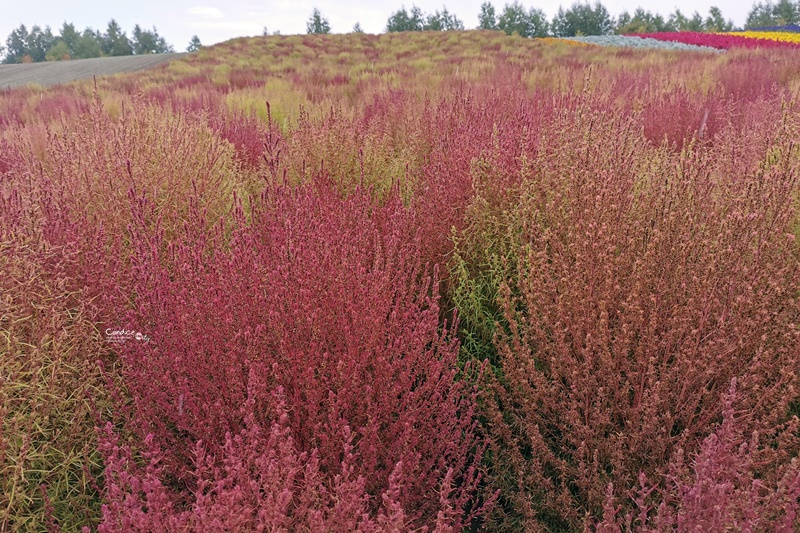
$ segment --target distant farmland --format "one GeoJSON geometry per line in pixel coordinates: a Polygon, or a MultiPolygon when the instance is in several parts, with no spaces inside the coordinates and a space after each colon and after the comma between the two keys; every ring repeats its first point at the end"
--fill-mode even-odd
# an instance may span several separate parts
{"type": "Polygon", "coordinates": [[[31,83],[46,86],[50,86],[77,80],[120,73],[144,70],[181,57],[187,53],[169,53],[163,54],[141,55],[84,59],[79,60],[24,64],[0,65],[0,89],[7,89],[26,85],[31,83]]]}

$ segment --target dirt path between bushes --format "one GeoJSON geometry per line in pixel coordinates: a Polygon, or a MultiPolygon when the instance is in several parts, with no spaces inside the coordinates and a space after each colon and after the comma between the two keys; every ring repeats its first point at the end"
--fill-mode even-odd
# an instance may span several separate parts
{"type": "Polygon", "coordinates": [[[132,72],[149,68],[188,55],[184,53],[168,53],[166,54],[155,54],[97,58],[65,61],[23,64],[0,65],[0,90],[22,86],[33,83],[45,86],[49,86],[77,80],[125,72],[132,72]]]}

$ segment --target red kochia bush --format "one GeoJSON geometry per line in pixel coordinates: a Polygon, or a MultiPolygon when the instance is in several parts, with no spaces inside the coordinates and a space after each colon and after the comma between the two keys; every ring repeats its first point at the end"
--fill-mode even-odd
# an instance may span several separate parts
{"type": "Polygon", "coordinates": [[[679,150],[692,139],[706,141],[713,138],[720,129],[722,120],[725,115],[722,100],[715,94],[705,96],[690,92],[683,88],[677,88],[668,92],[651,96],[647,99],[642,111],[643,132],[646,138],[656,145],[666,141],[669,146],[679,150]]]}
{"type": "Polygon", "coordinates": [[[256,168],[262,160],[265,149],[264,144],[264,129],[257,118],[246,116],[242,114],[234,114],[228,117],[218,111],[210,116],[209,121],[210,127],[219,135],[234,145],[236,152],[236,158],[239,162],[247,167],[256,168]]]}
{"type": "MultiPolygon", "coordinates": [[[[318,453],[299,453],[292,438],[288,412],[278,390],[278,416],[268,431],[263,430],[249,415],[246,420],[247,428],[234,437],[227,435],[221,454],[210,454],[199,441],[193,448],[195,463],[193,473],[196,484],[194,503],[187,510],[176,506],[167,487],[161,481],[164,471],[159,459],[160,454],[150,435],[145,439],[143,449],[146,464],[142,469],[136,466],[129,449],[121,445],[110,424],[106,426],[102,449],[106,457],[107,504],[103,508],[104,519],[99,528],[100,533],[112,533],[119,531],[256,531],[265,528],[281,531],[403,531],[407,524],[407,517],[398,501],[403,478],[402,463],[398,463],[389,478],[387,490],[382,494],[381,509],[372,517],[370,511],[371,505],[365,491],[365,477],[357,475],[352,433],[343,434],[341,464],[334,474],[321,472],[318,453]]],[[[437,531],[450,531],[453,524],[447,512],[437,515],[437,531]]],[[[251,410],[254,406],[252,400],[245,405],[251,410]]],[[[447,509],[446,497],[441,501],[447,509]]]]}
{"type": "Polygon", "coordinates": [[[135,309],[124,328],[144,334],[143,340],[132,339],[120,346],[125,382],[135,406],[127,423],[145,442],[154,466],[140,477],[123,459],[129,452],[106,439],[108,456],[106,525],[154,524],[175,505],[191,505],[197,521],[215,498],[239,499],[230,505],[259,509],[248,525],[304,527],[304,512],[321,518],[338,509],[343,515],[323,529],[347,529],[357,521],[403,516],[403,528],[436,524],[461,527],[478,506],[471,498],[480,477],[472,465],[481,451],[473,429],[474,393],[455,379],[458,344],[438,322],[437,280],[422,263],[413,215],[394,197],[376,206],[368,190],[357,190],[343,199],[322,178],[296,190],[274,185],[257,201],[247,222],[241,208],[229,235],[221,226],[207,231],[203,213],[195,212],[180,241],[166,245],[158,231],[147,230],[147,203],[138,199],[132,233],[135,309]],[[281,495],[254,489],[254,485],[283,482],[281,495]],[[284,482],[289,471],[305,479],[301,484],[284,482]],[[156,484],[163,495],[152,501],[156,484]]]}

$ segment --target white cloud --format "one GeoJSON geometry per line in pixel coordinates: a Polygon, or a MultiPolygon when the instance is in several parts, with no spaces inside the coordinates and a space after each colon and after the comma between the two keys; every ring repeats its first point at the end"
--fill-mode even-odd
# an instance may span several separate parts
{"type": "Polygon", "coordinates": [[[202,18],[209,19],[219,19],[224,17],[223,13],[220,9],[212,7],[196,6],[185,10],[188,14],[197,16],[202,18]]]}

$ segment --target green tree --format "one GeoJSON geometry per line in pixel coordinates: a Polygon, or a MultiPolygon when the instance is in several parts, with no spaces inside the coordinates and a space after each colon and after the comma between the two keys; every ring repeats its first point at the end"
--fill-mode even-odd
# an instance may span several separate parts
{"type": "Polygon", "coordinates": [[[44,30],[34,24],[28,37],[28,42],[29,54],[34,62],[42,62],[46,60],[46,55],[48,51],[55,44],[56,40],[49,26],[46,26],[44,30]]]}
{"type": "Polygon", "coordinates": [[[307,22],[307,34],[329,34],[331,29],[329,21],[324,17],[322,15],[319,9],[315,8],[307,22]]]}
{"type": "Polygon", "coordinates": [[[614,28],[614,24],[607,9],[597,0],[593,6],[588,3],[574,3],[567,11],[560,7],[552,23],[553,33],[559,37],[569,37],[579,35],[608,35],[614,28]]]}
{"type": "Polygon", "coordinates": [[[479,22],[478,29],[489,30],[494,30],[498,29],[498,23],[495,8],[490,2],[484,2],[481,6],[479,16],[478,15],[479,22]]]}
{"type": "Polygon", "coordinates": [[[76,47],[82,35],[76,29],[74,25],[65,21],[63,24],[59,33],[58,39],[64,43],[68,50],[70,57],[74,58],[76,55],[76,47]]]}
{"type": "Polygon", "coordinates": [[[113,18],[109,23],[106,32],[103,36],[103,40],[102,44],[104,53],[109,56],[124,56],[133,54],[133,49],[130,41],[125,33],[113,18]]]}
{"type": "Polygon", "coordinates": [[[772,13],[775,21],[775,25],[782,25],[796,24],[800,23],[800,1],[794,3],[790,0],[780,0],[772,7],[772,13]]]}
{"type": "Polygon", "coordinates": [[[58,39],[55,44],[49,49],[45,56],[46,61],[56,61],[67,60],[71,59],[70,51],[67,45],[62,39],[58,39]]]}
{"type": "Polygon", "coordinates": [[[100,57],[104,55],[103,49],[104,39],[101,33],[90,28],[86,28],[83,32],[80,38],[76,41],[73,58],[76,59],[82,59],[100,57]]]}
{"type": "Polygon", "coordinates": [[[773,13],[772,12],[773,7],[770,1],[765,2],[767,3],[758,2],[754,4],[746,19],[745,28],[748,29],[774,25],[773,13]]]}
{"type": "Polygon", "coordinates": [[[709,15],[705,22],[705,30],[712,32],[730,32],[733,28],[733,22],[730,20],[725,20],[719,8],[714,6],[712,6],[709,11],[709,15]]]}
{"type": "Polygon", "coordinates": [[[165,38],[158,34],[157,29],[154,27],[152,31],[146,30],[142,30],[138,24],[136,24],[132,33],[132,39],[131,43],[134,54],[146,54],[174,52],[174,48],[166,42],[165,38]]]}
{"type": "Polygon", "coordinates": [[[427,15],[425,24],[423,26],[423,30],[428,31],[443,31],[464,30],[464,23],[454,14],[449,12],[445,6],[442,12],[437,11],[433,14],[427,15]]]}
{"type": "Polygon", "coordinates": [[[545,14],[541,9],[531,8],[527,11],[517,0],[511,4],[506,4],[498,20],[497,28],[509,35],[516,33],[524,37],[544,37],[548,35],[549,27],[545,14]]]}
{"type": "Polygon", "coordinates": [[[186,50],[188,52],[195,52],[201,49],[203,46],[198,36],[194,35],[191,39],[189,44],[186,50]]]}
{"type": "Polygon", "coordinates": [[[623,10],[617,18],[616,24],[616,28],[615,33],[619,34],[628,33],[628,31],[624,31],[625,27],[629,26],[632,22],[633,18],[627,10],[623,10]]]}
{"type": "Polygon", "coordinates": [[[639,7],[634,12],[633,17],[626,11],[621,14],[618,18],[615,32],[619,34],[665,32],[676,31],[674,27],[659,14],[654,14],[639,7]]]}
{"type": "Polygon", "coordinates": [[[9,35],[6,41],[6,45],[7,53],[3,62],[7,64],[21,63],[24,56],[30,55],[28,43],[29,37],[29,32],[24,24],[20,24],[20,26],[12,31],[9,35]]]}
{"type": "Polygon", "coordinates": [[[413,4],[410,13],[406,10],[404,6],[399,10],[393,13],[388,19],[386,29],[387,32],[422,31],[424,28],[425,20],[422,10],[413,4]]]}
{"type": "Polygon", "coordinates": [[[796,4],[790,0],[780,0],[775,4],[768,0],[764,3],[759,2],[754,5],[748,15],[745,26],[747,28],[755,28],[767,26],[780,26],[800,23],[800,0],[796,4]]]}
{"type": "Polygon", "coordinates": [[[47,53],[56,43],[56,39],[53,35],[51,30],[48,26],[43,30],[38,26],[34,24],[29,32],[25,25],[21,24],[18,28],[14,29],[8,37],[6,41],[6,55],[2,63],[19,63],[27,61],[38,62],[45,61],[47,53]]]}
{"type": "Polygon", "coordinates": [[[674,29],[674,31],[683,31],[687,29],[689,24],[689,19],[677,8],[669,17],[668,21],[668,25],[674,29]]]}
{"type": "Polygon", "coordinates": [[[705,24],[702,17],[699,12],[695,11],[692,17],[688,22],[686,29],[687,31],[701,32],[705,30],[705,24]]]}

